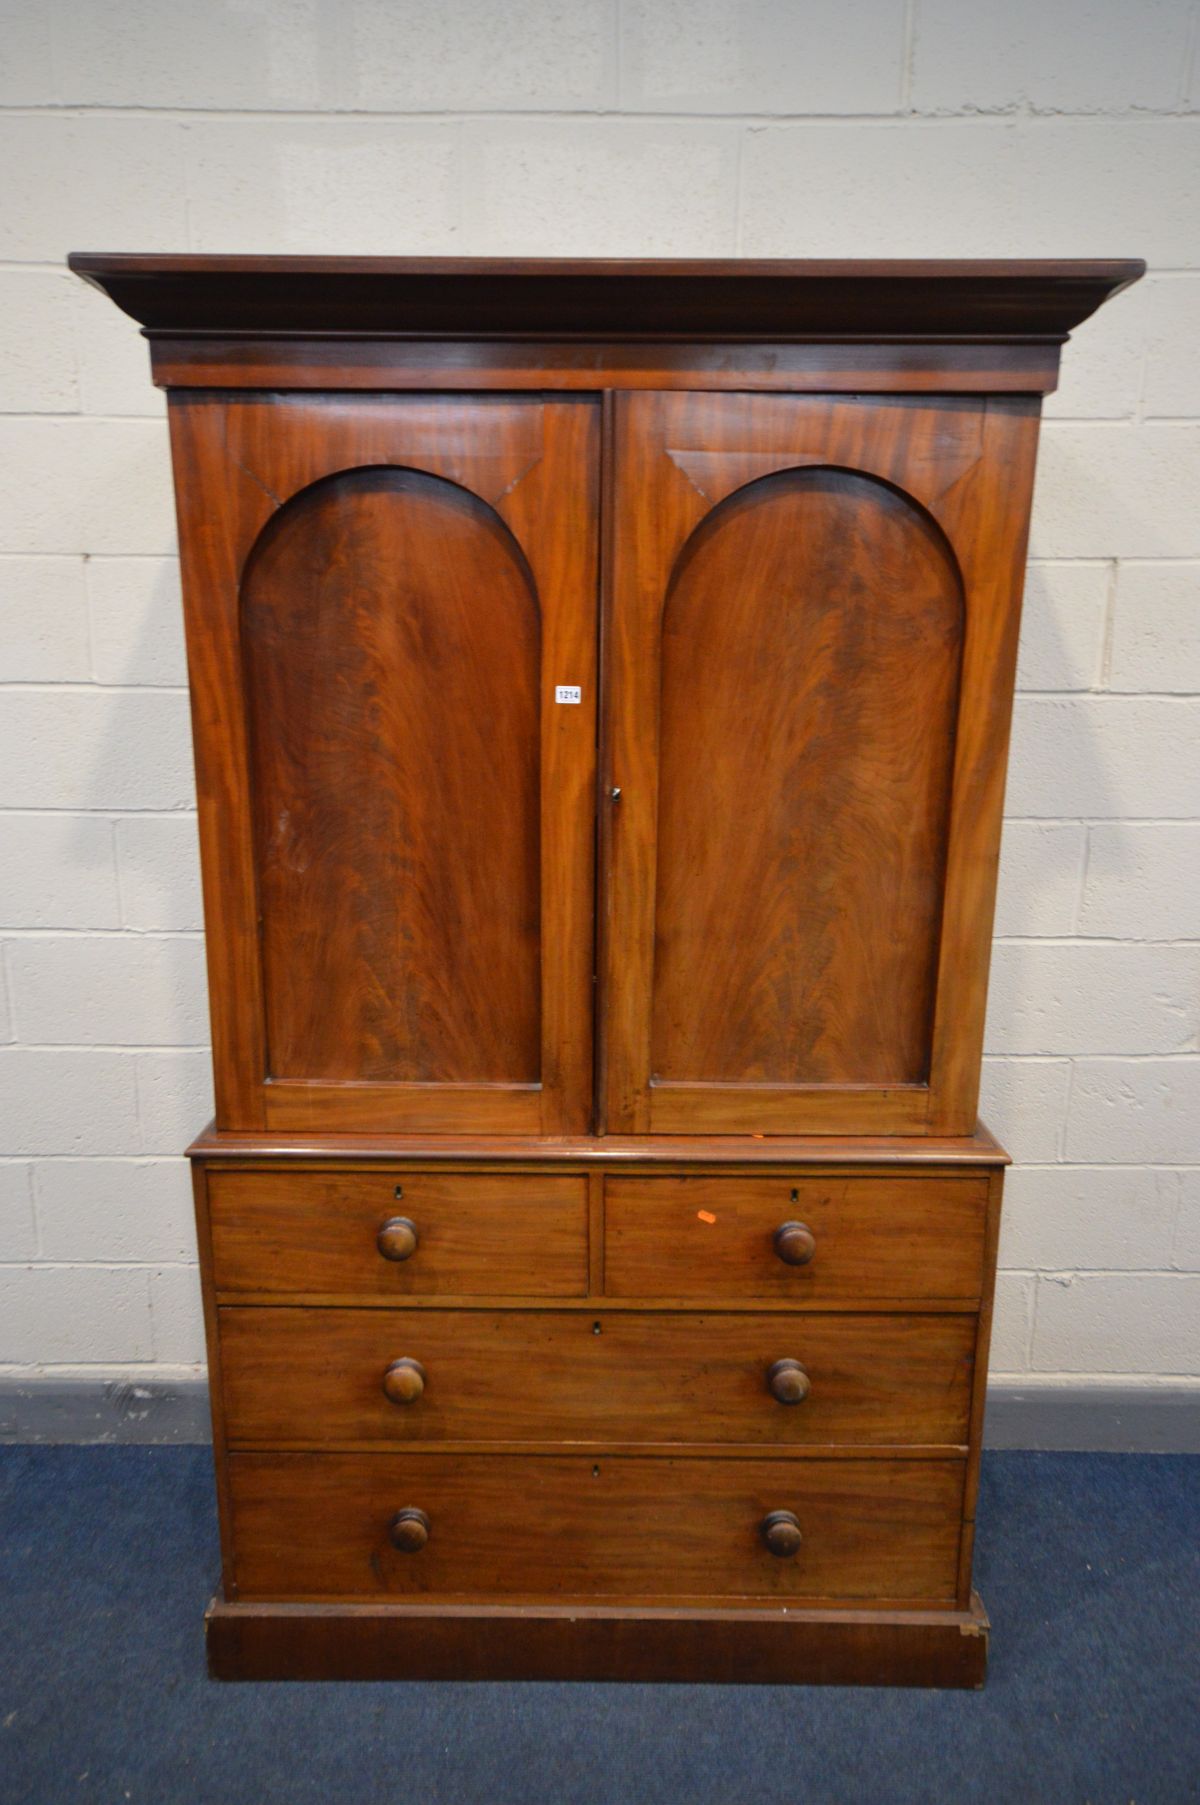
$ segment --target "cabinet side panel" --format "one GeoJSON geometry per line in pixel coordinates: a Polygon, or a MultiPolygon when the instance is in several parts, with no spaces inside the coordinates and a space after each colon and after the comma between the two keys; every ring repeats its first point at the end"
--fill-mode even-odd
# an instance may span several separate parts
{"type": "Polygon", "coordinates": [[[251,820],[247,738],[235,594],[231,590],[227,572],[237,564],[237,524],[232,506],[222,507],[217,499],[228,489],[221,398],[171,394],[169,408],[193,730],[217,1125],[231,1130],[266,1127],[263,1087],[266,1065],[257,893],[251,820]]]}
{"type": "Polygon", "coordinates": [[[968,1434],[968,1456],[964,1476],[963,1523],[959,1557],[958,1594],[960,1601],[970,1602],[977,1505],[986,1405],[999,1238],[1004,1180],[1003,1170],[991,1173],[988,1182],[987,1222],[982,1293],[976,1328],[974,1365],[968,1434]]]}
{"type": "Polygon", "coordinates": [[[982,453],[974,481],[961,489],[955,543],[962,563],[968,601],[960,709],[956,742],[947,886],[939,954],[928,1133],[950,1135],[972,1133],[976,1123],[998,865],[1028,536],[1040,414],[1039,396],[989,397],[983,421],[982,453]]]}
{"type": "Polygon", "coordinates": [[[220,1320],[216,1302],[213,1268],[212,1232],[208,1190],[208,1169],[202,1161],[192,1159],[191,1169],[204,1319],[218,1517],[221,1546],[223,1591],[226,1601],[237,1597],[227,1447],[227,1429],[224,1380],[220,1338],[220,1320]]]}

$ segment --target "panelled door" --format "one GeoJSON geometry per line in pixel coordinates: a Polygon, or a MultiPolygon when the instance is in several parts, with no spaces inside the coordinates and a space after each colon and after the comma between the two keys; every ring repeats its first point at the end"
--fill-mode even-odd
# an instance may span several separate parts
{"type": "Polygon", "coordinates": [[[1035,398],[649,393],[620,394],[615,400],[615,508],[606,659],[602,990],[606,1132],[963,1133],[974,1128],[998,836],[1037,417],[1035,398]]]}
{"type": "Polygon", "coordinates": [[[240,398],[200,392],[171,400],[206,887],[218,1121],[225,1128],[560,1134],[587,1130],[592,1116],[593,887],[598,406],[588,398],[255,394],[240,398]]]}

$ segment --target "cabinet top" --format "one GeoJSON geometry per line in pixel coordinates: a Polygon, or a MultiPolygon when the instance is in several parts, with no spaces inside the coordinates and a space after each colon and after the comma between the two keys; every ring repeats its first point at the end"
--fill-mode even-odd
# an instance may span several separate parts
{"type": "Polygon", "coordinates": [[[414,258],[73,253],[68,266],[154,334],[203,335],[299,333],[487,337],[820,339],[1060,340],[1104,301],[1145,273],[1142,260],[745,260],[414,258]]]}

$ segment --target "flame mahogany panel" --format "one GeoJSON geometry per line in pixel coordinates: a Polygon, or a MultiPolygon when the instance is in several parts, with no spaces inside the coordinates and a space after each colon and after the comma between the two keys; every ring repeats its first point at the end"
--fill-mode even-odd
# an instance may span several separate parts
{"type": "Polygon", "coordinates": [[[273,1077],[453,1083],[536,1083],[540,1076],[539,968],[539,619],[531,575],[512,534],[480,498],[438,476],[375,466],[331,477],[302,492],[274,516],[253,550],[242,584],[242,615],[262,933],[269,1073],[273,1077]]]}
{"type": "Polygon", "coordinates": [[[961,590],[954,558],[933,521],[889,485],[850,472],[817,467],[760,477],[722,502],[696,529],[676,563],[663,617],[652,1070],[656,1079],[820,1084],[927,1081],[963,622],[961,590]]]}

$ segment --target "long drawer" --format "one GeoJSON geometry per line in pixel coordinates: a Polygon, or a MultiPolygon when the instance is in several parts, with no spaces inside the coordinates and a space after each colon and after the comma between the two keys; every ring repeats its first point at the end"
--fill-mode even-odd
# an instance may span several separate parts
{"type": "Polygon", "coordinates": [[[974,1306],[980,1297],[983,1271],[987,1190],[986,1180],[936,1176],[615,1177],[605,1185],[605,1291],[613,1297],[728,1298],[842,1304],[860,1301],[948,1300],[974,1306]]]}
{"type": "Polygon", "coordinates": [[[443,1295],[582,1296],[587,1288],[586,1180],[583,1176],[369,1170],[263,1171],[213,1171],[208,1178],[214,1281],[218,1293],[344,1293],[369,1299],[443,1295]]]}
{"type": "Polygon", "coordinates": [[[954,1599],[963,1477],[961,1460],[811,1460],[419,1454],[241,1453],[229,1459],[236,1579],[241,1598],[406,1597],[745,1597],[947,1603],[954,1599]]]}
{"type": "Polygon", "coordinates": [[[225,1415],[231,1442],[270,1444],[398,1443],[440,1441],[733,1442],[781,1445],[962,1444],[966,1438],[976,1319],[959,1315],[917,1315],[730,1313],[333,1309],[234,1306],[220,1311],[225,1415]]]}

